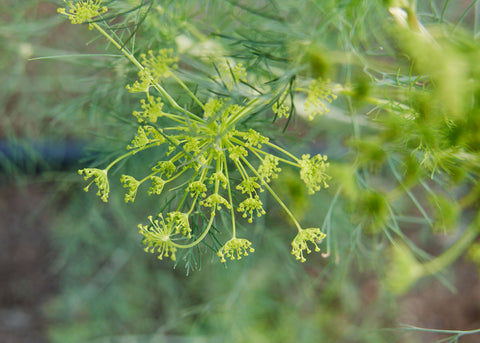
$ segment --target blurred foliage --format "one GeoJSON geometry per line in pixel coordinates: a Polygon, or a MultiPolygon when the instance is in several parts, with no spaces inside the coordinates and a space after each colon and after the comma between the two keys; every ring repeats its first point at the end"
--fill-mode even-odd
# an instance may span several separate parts
{"type": "MultiPolygon", "coordinates": [[[[288,168],[272,184],[298,219],[321,228],[327,235],[320,254],[312,254],[306,265],[297,264],[289,253],[290,221],[270,197],[261,195],[267,214],[252,224],[238,224],[256,245],[255,253],[225,267],[216,262],[215,246],[198,248],[178,257],[175,269],[143,252],[136,225],[152,211],[168,207],[174,194],[155,202],[140,193],[132,206],[123,203],[119,171],[114,171],[111,200],[106,206],[90,194],[83,193],[80,178],[45,172],[40,178],[61,180],[68,202],[53,224],[52,239],[59,255],[53,270],[61,276],[61,293],[45,305],[51,342],[167,342],[171,341],[206,342],[269,342],[273,341],[384,342],[395,338],[399,333],[380,329],[397,326],[395,296],[409,291],[423,277],[442,273],[467,250],[469,259],[480,265],[477,241],[480,161],[479,54],[480,6],[477,1],[321,1],[120,0],[103,2],[111,10],[104,15],[119,39],[137,55],[151,50],[172,49],[179,55],[180,76],[201,98],[230,93],[218,65],[227,58],[243,64],[251,78],[246,86],[255,94],[255,84],[268,85],[279,105],[289,105],[288,119],[264,107],[245,122],[293,153],[328,154],[330,161],[330,191],[309,197],[296,172],[288,168]],[[305,107],[308,86],[317,79],[331,79],[337,99],[326,107],[329,112],[309,123],[305,107]]],[[[136,70],[94,31],[71,25],[55,14],[62,1],[9,1],[0,15],[1,72],[0,114],[0,138],[28,147],[26,161],[46,159],[36,148],[40,141],[73,139],[92,144],[83,164],[103,165],[119,156],[138,131],[131,112],[138,109],[139,98],[124,88],[136,78],[136,70]]],[[[186,108],[196,107],[182,89],[166,80],[178,103],[186,108]]],[[[0,157],[1,166],[9,177],[18,177],[21,166],[0,157]]],[[[150,157],[144,155],[135,163],[125,162],[122,171],[133,171],[150,157]]],[[[414,343],[416,329],[398,339],[414,343]]],[[[458,331],[457,337],[478,333],[458,331]]],[[[228,220],[219,221],[216,225],[230,226],[228,220]]]]}

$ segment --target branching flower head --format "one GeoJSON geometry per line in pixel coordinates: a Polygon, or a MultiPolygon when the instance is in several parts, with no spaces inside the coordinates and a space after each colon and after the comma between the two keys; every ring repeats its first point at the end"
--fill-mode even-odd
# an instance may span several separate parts
{"type": "Polygon", "coordinates": [[[302,261],[300,262],[305,262],[306,260],[303,254],[304,249],[308,255],[311,251],[308,246],[307,242],[311,242],[314,246],[315,251],[319,253],[320,249],[317,244],[320,244],[323,239],[326,235],[322,232],[321,232],[319,228],[309,228],[307,229],[302,229],[297,235],[291,243],[292,247],[292,253],[296,258],[296,259],[302,261]]]}
{"type": "Polygon", "coordinates": [[[240,259],[244,256],[248,256],[249,251],[251,253],[255,251],[253,247],[251,247],[252,243],[246,239],[240,239],[234,237],[224,244],[217,253],[217,255],[221,258],[221,262],[226,262],[225,257],[232,260],[236,259],[240,259]]]}
{"type": "Polygon", "coordinates": [[[142,243],[146,245],[144,251],[153,253],[158,252],[158,258],[162,260],[164,256],[168,257],[169,255],[172,260],[176,259],[176,255],[177,248],[172,243],[171,238],[174,228],[173,226],[174,222],[170,220],[165,221],[162,215],[159,213],[159,219],[153,220],[152,216],[148,217],[150,224],[146,225],[138,224],[139,231],[144,237],[142,243]]]}
{"type": "Polygon", "coordinates": [[[121,183],[125,184],[124,185],[124,188],[128,188],[128,192],[125,195],[124,201],[127,203],[130,201],[130,202],[134,202],[140,182],[133,177],[128,175],[122,175],[120,179],[121,183]]]}
{"type": "Polygon", "coordinates": [[[231,207],[230,203],[227,200],[217,193],[213,193],[215,194],[212,194],[204,200],[201,201],[200,204],[206,207],[211,207],[213,212],[216,209],[220,210],[222,209],[221,205],[225,205],[229,210],[231,207]]]}
{"type": "Polygon", "coordinates": [[[154,194],[159,195],[161,194],[166,183],[167,182],[160,177],[156,176],[150,176],[152,183],[151,187],[149,188],[148,195],[150,195],[154,194]]]}
{"type": "MultiPolygon", "coordinates": [[[[272,90],[262,89],[248,82],[245,68],[241,64],[229,63],[219,66],[217,84],[234,91],[230,94],[212,91],[210,100],[204,104],[204,95],[209,89],[192,91],[188,72],[179,77],[174,72],[179,60],[170,49],[141,53],[138,59],[126,44],[120,40],[106,20],[90,21],[106,11],[99,0],[80,0],[74,5],[69,0],[70,10],[59,10],[75,23],[88,22],[120,50],[139,70],[137,81],[127,88],[131,92],[145,92],[140,109],[132,113],[137,126],[137,132],[127,147],[127,152],[113,160],[105,170],[88,168],[78,171],[88,179],[93,178],[85,190],[93,183],[97,184],[99,196],[107,202],[109,190],[107,171],[122,160],[138,157],[138,153],[150,150],[150,154],[142,154],[149,162],[141,161],[138,165],[152,170],[140,180],[128,175],[122,175],[120,179],[127,191],[125,202],[134,202],[140,184],[148,180],[152,183],[147,194],[161,194],[168,184],[173,196],[166,200],[166,205],[175,210],[154,218],[148,216],[148,225],[138,225],[147,252],[158,253],[159,260],[166,256],[175,261],[177,249],[190,249],[214,235],[216,211],[226,207],[232,218],[231,234],[233,238],[218,250],[218,255],[224,263],[226,258],[239,259],[254,251],[249,240],[236,238],[235,222],[238,212],[250,222],[266,213],[258,193],[267,189],[300,228],[295,218],[268,183],[281,172],[280,162],[301,168],[300,174],[312,193],[326,185],[326,158],[318,155],[311,159],[309,155],[304,155],[301,160],[263,136],[263,130],[245,129],[250,123],[247,119],[262,112],[270,105],[278,116],[287,117],[293,109],[293,91],[270,97],[272,90]],[[171,84],[192,100],[187,102],[170,91],[171,84]],[[189,221],[196,224],[194,235],[189,221]],[[166,77],[171,77],[171,82],[162,82],[166,77]],[[210,215],[209,220],[193,220],[208,217],[208,211],[210,215]],[[163,144],[162,149],[152,150],[163,144]]],[[[306,242],[311,241],[315,246],[325,236],[317,229],[305,229],[299,233],[292,244],[292,253],[304,262],[303,251],[310,252],[306,242]]],[[[334,97],[326,91],[321,94],[323,100],[327,101],[334,97]]],[[[312,93],[318,93],[317,89],[314,83],[311,88],[312,93]]]]}
{"type": "Polygon", "coordinates": [[[107,175],[107,171],[95,168],[87,168],[77,171],[80,175],[84,174],[84,180],[87,180],[93,177],[93,180],[83,189],[88,193],[89,188],[92,183],[95,183],[98,189],[97,196],[101,197],[102,201],[107,202],[110,189],[109,187],[109,183],[107,175]]]}
{"type": "Polygon", "coordinates": [[[156,82],[163,78],[170,76],[170,72],[172,69],[176,69],[176,64],[178,61],[178,56],[173,56],[173,49],[162,49],[155,55],[151,50],[146,54],[141,54],[142,63],[145,68],[151,75],[155,83],[156,82]]]}
{"type": "Polygon", "coordinates": [[[138,75],[139,79],[135,81],[133,85],[129,85],[126,87],[131,93],[148,92],[153,83],[157,82],[161,79],[165,78],[171,75],[171,70],[176,69],[178,60],[178,57],[173,55],[173,50],[169,49],[162,49],[155,55],[152,51],[148,51],[147,54],[140,54],[144,68],[139,71],[138,75]]]}
{"type": "Polygon", "coordinates": [[[307,98],[305,104],[305,110],[309,115],[309,119],[312,120],[315,116],[320,115],[324,113],[328,113],[329,109],[325,103],[326,102],[330,103],[337,98],[337,95],[333,93],[333,88],[330,84],[330,80],[325,80],[320,79],[316,80],[313,80],[309,86],[307,98]]]}
{"type": "Polygon", "coordinates": [[[153,170],[162,172],[163,174],[166,178],[170,178],[175,171],[176,171],[176,167],[174,163],[170,161],[159,161],[157,164],[157,166],[153,167],[153,170]]]}
{"type": "Polygon", "coordinates": [[[165,114],[162,110],[164,105],[160,98],[156,98],[152,96],[148,95],[147,98],[147,102],[145,99],[141,99],[141,107],[144,111],[134,111],[133,114],[137,119],[139,123],[143,123],[146,121],[153,123],[156,123],[157,119],[165,115],[165,114]]]}
{"type": "Polygon", "coordinates": [[[234,161],[238,161],[241,157],[245,157],[248,156],[248,152],[247,151],[244,147],[239,145],[236,145],[229,148],[228,149],[229,154],[229,158],[234,161]]]}
{"type": "Polygon", "coordinates": [[[310,194],[312,194],[316,191],[320,191],[321,187],[328,188],[328,184],[326,183],[330,178],[330,176],[326,174],[326,170],[329,165],[326,154],[323,156],[319,154],[311,158],[309,154],[304,154],[299,162],[301,168],[300,173],[300,177],[305,183],[307,187],[310,194]]]}
{"type": "Polygon", "coordinates": [[[193,197],[197,197],[201,195],[202,197],[206,197],[206,193],[207,189],[206,185],[202,182],[200,181],[195,181],[191,183],[190,183],[188,187],[188,191],[191,195],[193,197]]]}
{"type": "Polygon", "coordinates": [[[236,189],[241,190],[243,195],[244,194],[246,193],[250,194],[254,193],[258,188],[260,191],[264,191],[263,190],[258,182],[256,177],[249,177],[245,179],[240,183],[240,184],[236,186],[236,189]]]}
{"type": "Polygon", "coordinates": [[[204,109],[204,116],[205,118],[209,118],[213,116],[218,112],[221,110],[224,105],[224,101],[220,98],[212,98],[205,104],[204,109]]]}
{"type": "Polygon", "coordinates": [[[283,117],[288,118],[290,114],[290,107],[284,103],[279,104],[278,102],[275,102],[273,106],[272,107],[272,111],[279,117],[277,118],[281,118],[283,117]]]}
{"type": "Polygon", "coordinates": [[[254,211],[255,211],[258,217],[265,214],[266,213],[264,209],[262,208],[263,204],[259,199],[257,195],[256,197],[252,197],[248,198],[241,202],[238,208],[238,212],[243,212],[243,216],[245,219],[248,215],[249,217],[248,222],[251,223],[253,222],[253,215],[254,211]]]}
{"type": "Polygon", "coordinates": [[[229,181],[227,179],[223,172],[219,171],[220,172],[214,172],[210,178],[210,179],[209,183],[212,184],[215,182],[219,182],[220,185],[224,188],[226,188],[229,181]]]}
{"type": "MultiPolygon", "coordinates": [[[[68,9],[64,8],[60,8],[56,11],[61,14],[66,15],[72,24],[80,24],[91,21],[91,19],[108,11],[107,7],[101,6],[102,0],[82,0],[75,3],[75,4],[71,1],[63,0],[68,5],[68,9]]],[[[92,28],[91,24],[89,28],[92,28]]]]}
{"type": "Polygon", "coordinates": [[[189,218],[187,213],[184,213],[179,211],[176,211],[168,213],[169,221],[173,222],[174,228],[174,233],[176,234],[180,234],[187,237],[187,238],[191,238],[191,233],[192,231],[189,222],[189,218]]]}
{"type": "Polygon", "coordinates": [[[271,178],[277,178],[278,174],[281,170],[282,169],[278,167],[279,161],[278,157],[275,156],[270,154],[267,154],[264,159],[262,163],[258,169],[258,172],[261,178],[267,182],[271,182],[271,178]]]}
{"type": "Polygon", "coordinates": [[[263,136],[258,132],[252,129],[249,129],[248,133],[243,134],[245,140],[246,140],[245,146],[248,147],[254,147],[261,148],[263,143],[267,143],[269,141],[268,137],[263,136]]]}

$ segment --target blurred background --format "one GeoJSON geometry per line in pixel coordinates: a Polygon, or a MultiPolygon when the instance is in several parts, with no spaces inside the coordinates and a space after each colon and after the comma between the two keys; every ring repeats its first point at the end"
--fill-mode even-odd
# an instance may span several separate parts
{"type": "MultiPolygon", "coordinates": [[[[12,343],[33,342],[368,342],[431,342],[449,336],[430,332],[413,332],[402,334],[402,325],[441,329],[471,330],[480,328],[480,285],[476,266],[463,256],[439,278],[426,278],[403,296],[395,296],[380,283],[385,262],[382,250],[370,249],[379,242],[369,238],[357,239],[343,207],[329,208],[334,192],[308,197],[298,184],[298,179],[287,172],[275,182],[281,194],[307,222],[321,222],[328,214],[333,229],[338,231],[336,243],[339,253],[326,258],[312,255],[306,264],[297,263],[289,251],[291,233],[288,222],[278,208],[266,201],[268,215],[251,227],[257,252],[238,262],[222,265],[208,254],[204,255],[200,270],[187,272],[183,265],[175,266],[143,251],[136,225],[150,213],[148,199],[140,197],[134,206],[125,204],[119,195],[104,204],[92,193],[83,192],[84,183],[77,170],[95,160],[100,160],[126,143],[118,116],[128,116],[124,109],[134,106],[125,89],[125,72],[120,64],[108,69],[109,58],[85,58],[77,55],[106,51],[105,45],[84,26],[72,25],[57,13],[59,1],[3,0],[0,9],[0,342],[12,343]],[[101,142],[92,148],[90,141],[101,142]]],[[[330,136],[342,135],[343,127],[335,123],[312,126],[299,120],[296,127],[308,141],[331,155],[346,148],[330,142],[330,136]]],[[[215,14],[210,1],[199,5],[192,1],[156,1],[155,6],[178,11],[179,18],[185,5],[198,23],[206,20],[199,11],[203,8],[215,14]]],[[[418,235],[412,238],[422,242],[422,248],[433,254],[451,244],[450,237],[418,235]]],[[[173,20],[152,25],[159,39],[177,36],[179,24],[173,20]]],[[[476,1],[456,1],[448,6],[448,19],[457,20],[469,5],[477,11],[476,1]]],[[[133,8],[143,1],[118,1],[118,7],[133,8]]],[[[459,342],[479,342],[479,334],[463,337],[459,342]]],[[[235,2],[226,1],[222,8],[227,14],[235,2]]],[[[346,2],[353,8],[364,4],[360,1],[346,2]]],[[[446,1],[438,1],[441,9],[446,1]]]]}

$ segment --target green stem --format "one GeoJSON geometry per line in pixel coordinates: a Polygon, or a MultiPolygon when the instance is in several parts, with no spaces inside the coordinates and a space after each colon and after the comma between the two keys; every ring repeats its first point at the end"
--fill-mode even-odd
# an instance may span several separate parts
{"type": "Polygon", "coordinates": [[[260,100],[256,98],[252,100],[234,116],[231,117],[227,120],[226,125],[226,129],[228,129],[232,127],[247,115],[250,113],[250,109],[260,100]]]}
{"type": "Polygon", "coordinates": [[[132,150],[122,155],[109,164],[109,165],[104,169],[107,173],[109,169],[110,169],[117,163],[127,157],[131,155],[133,155],[139,152],[147,149],[153,147],[157,146],[159,145],[155,142],[154,144],[148,144],[140,148],[138,148],[134,150],[132,150]]]}
{"type": "Polygon", "coordinates": [[[204,104],[194,95],[182,80],[173,73],[170,73],[170,74],[177,82],[187,93],[204,111],[205,109],[204,104]]]}
{"type": "Polygon", "coordinates": [[[297,158],[292,154],[276,145],[272,143],[268,142],[265,143],[265,144],[281,152],[289,157],[294,160],[297,164],[298,167],[299,159],[297,158]]]}
{"type": "Polygon", "coordinates": [[[232,238],[236,238],[235,216],[234,208],[233,204],[231,192],[230,182],[228,172],[227,162],[225,156],[226,155],[222,155],[222,159],[225,167],[225,174],[227,181],[227,183],[228,195],[231,208],[232,226],[232,238]]]}
{"type": "Polygon", "coordinates": [[[208,233],[212,225],[215,214],[215,210],[214,209],[211,215],[210,220],[206,229],[205,230],[199,238],[193,242],[185,245],[176,243],[172,241],[171,240],[172,245],[176,247],[181,249],[185,249],[190,248],[200,243],[205,237],[208,233]]]}
{"type": "MultiPolygon", "coordinates": [[[[100,32],[104,36],[119,50],[139,69],[142,71],[146,70],[141,63],[126,49],[121,45],[110,35],[104,30],[96,23],[92,23],[92,26],[100,32]]],[[[174,108],[181,112],[187,113],[189,117],[196,120],[200,120],[202,119],[190,112],[181,107],[170,95],[161,85],[156,82],[151,78],[150,79],[152,82],[153,86],[174,108]]]]}

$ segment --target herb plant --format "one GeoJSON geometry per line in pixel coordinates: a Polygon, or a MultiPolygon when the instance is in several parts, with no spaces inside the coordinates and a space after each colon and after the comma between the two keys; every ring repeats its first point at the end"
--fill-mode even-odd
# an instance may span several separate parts
{"type": "MultiPolygon", "coordinates": [[[[239,228],[266,214],[264,203],[267,194],[274,199],[297,229],[291,245],[291,253],[303,263],[312,250],[319,251],[321,241],[326,240],[326,256],[340,254],[340,230],[331,227],[331,212],[340,204],[351,217],[350,237],[390,243],[387,252],[390,265],[384,272],[385,285],[394,292],[405,293],[421,276],[438,274],[469,248],[474,260],[477,255],[473,242],[478,235],[478,216],[475,206],[478,201],[479,146],[478,131],[478,70],[476,63],[479,51],[475,45],[478,15],[474,17],[473,34],[460,25],[476,2],[467,8],[455,25],[450,25],[445,17],[448,1],[440,11],[438,3],[418,4],[414,1],[353,1],[346,3],[306,1],[296,9],[286,3],[266,2],[264,6],[231,1],[228,5],[208,1],[204,11],[193,2],[170,2],[142,1],[126,10],[126,2],[68,1],[58,10],[74,24],[85,24],[100,35],[136,69],[137,78],[125,88],[133,96],[142,95],[133,116],[137,132],[126,146],[126,150],[101,167],[83,168],[79,172],[89,183],[86,190],[94,183],[101,199],[106,202],[110,195],[110,173],[125,161],[148,156],[136,165],[135,174],[122,174],[119,179],[126,189],[125,202],[132,202],[141,191],[166,201],[138,227],[147,251],[176,260],[179,253],[188,261],[201,243],[212,249],[224,263],[227,259],[239,259],[255,251],[254,245],[239,228]],[[312,228],[303,227],[272,184],[281,171],[293,167],[310,195],[333,184],[329,211],[322,224],[312,228]],[[304,118],[332,126],[333,135],[329,142],[336,155],[328,161],[325,153],[292,152],[298,149],[274,131],[294,132],[304,118]],[[404,231],[413,224],[436,234],[456,233],[458,240],[440,256],[432,258],[416,245],[404,231]],[[195,15],[208,17],[209,6],[214,4],[218,13],[235,10],[264,21],[252,32],[240,17],[230,22],[220,20],[209,32],[193,25],[195,15]],[[377,23],[383,28],[370,33],[361,20],[377,23]],[[229,238],[220,242],[217,235],[228,231],[229,238]]],[[[132,70],[118,60],[126,75],[132,70]]]]}

